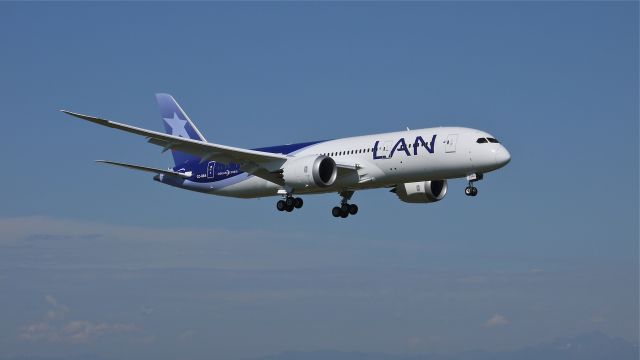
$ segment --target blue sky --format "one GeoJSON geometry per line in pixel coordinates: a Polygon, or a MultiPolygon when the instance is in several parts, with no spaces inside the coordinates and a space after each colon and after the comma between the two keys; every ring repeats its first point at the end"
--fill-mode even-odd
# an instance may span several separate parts
{"type": "Polygon", "coordinates": [[[474,349],[508,349],[593,330],[632,340],[638,339],[638,4],[634,2],[595,3],[428,2],[422,3],[95,3],[0,3],[1,91],[6,127],[0,147],[5,168],[0,189],[0,305],[4,314],[0,327],[0,355],[100,353],[112,358],[212,358],[242,359],[281,351],[325,349],[409,353],[474,349]],[[384,189],[356,193],[360,214],[340,222],[329,216],[338,195],[306,196],[304,209],[287,216],[275,211],[275,199],[243,200],[206,196],[160,185],[147,175],[92,163],[97,158],[166,167],[171,158],[142,139],[63,116],[57,109],[79,111],[158,130],[163,129],[153,93],[171,92],[209,140],[245,148],[439,125],[460,125],[486,130],[499,138],[512,153],[512,163],[478,183],[480,195],[472,199],[463,195],[464,180],[451,181],[448,195],[440,204],[406,205],[384,189]]]}

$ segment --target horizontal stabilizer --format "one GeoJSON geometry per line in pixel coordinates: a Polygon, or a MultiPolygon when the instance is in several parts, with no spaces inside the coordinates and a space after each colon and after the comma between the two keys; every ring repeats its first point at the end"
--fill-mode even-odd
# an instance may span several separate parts
{"type": "Polygon", "coordinates": [[[183,178],[188,178],[192,176],[192,172],[181,173],[169,170],[164,170],[156,168],[149,167],[138,165],[117,162],[105,160],[96,160],[96,162],[109,164],[124,167],[131,169],[153,173],[157,174],[161,174],[171,176],[175,176],[183,178]]]}

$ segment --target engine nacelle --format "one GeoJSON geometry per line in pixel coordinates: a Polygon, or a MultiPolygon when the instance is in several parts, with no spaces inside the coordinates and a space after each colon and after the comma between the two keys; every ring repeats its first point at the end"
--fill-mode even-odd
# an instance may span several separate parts
{"type": "Polygon", "coordinates": [[[306,157],[292,159],[286,162],[282,168],[282,173],[285,184],[294,188],[307,188],[311,187],[322,188],[328,187],[334,184],[337,176],[337,167],[335,161],[330,157],[322,155],[311,155],[306,157]]]}
{"type": "Polygon", "coordinates": [[[392,191],[395,192],[401,201],[409,203],[429,203],[439,201],[443,199],[447,192],[447,180],[434,180],[432,181],[425,181],[401,184],[395,187],[392,191]]]}

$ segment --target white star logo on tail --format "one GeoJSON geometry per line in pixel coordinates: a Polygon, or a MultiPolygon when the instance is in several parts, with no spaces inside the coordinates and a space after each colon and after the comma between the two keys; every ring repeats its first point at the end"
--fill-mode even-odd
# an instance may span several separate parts
{"type": "Polygon", "coordinates": [[[179,118],[175,112],[174,113],[173,118],[163,118],[166,123],[171,127],[171,135],[177,136],[189,139],[190,137],[186,130],[187,121],[179,118]]]}

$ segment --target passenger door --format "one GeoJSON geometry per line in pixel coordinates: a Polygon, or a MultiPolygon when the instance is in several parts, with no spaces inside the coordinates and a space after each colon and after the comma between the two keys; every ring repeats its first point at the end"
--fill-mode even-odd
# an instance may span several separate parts
{"type": "Polygon", "coordinates": [[[458,136],[458,134],[449,134],[445,143],[445,152],[448,153],[452,153],[456,152],[456,147],[458,136]]]}

